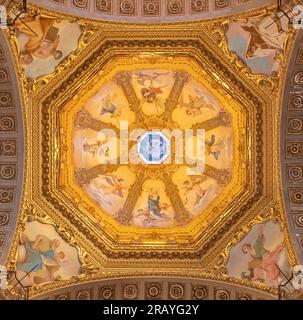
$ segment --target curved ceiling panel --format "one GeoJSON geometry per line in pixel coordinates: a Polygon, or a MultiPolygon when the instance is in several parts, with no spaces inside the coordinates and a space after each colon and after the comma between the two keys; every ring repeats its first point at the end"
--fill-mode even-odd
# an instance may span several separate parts
{"type": "Polygon", "coordinates": [[[5,263],[8,251],[12,241],[20,207],[20,200],[23,184],[23,159],[24,155],[22,111],[20,101],[18,80],[15,72],[14,65],[10,50],[7,42],[2,32],[0,32],[0,265],[5,263]]]}
{"type": "Polygon", "coordinates": [[[131,279],[124,277],[116,279],[108,279],[98,280],[88,283],[70,285],[70,286],[63,289],[59,289],[32,297],[32,300],[43,300],[47,299],[60,300],[156,300],[250,300],[259,300],[257,299],[268,300],[277,299],[277,295],[270,293],[265,293],[256,289],[250,289],[242,287],[234,283],[228,283],[216,280],[215,277],[211,279],[175,277],[170,278],[158,276],[134,277],[131,279]]]}
{"type": "Polygon", "coordinates": [[[64,13],[94,19],[122,22],[145,23],[169,23],[202,20],[217,18],[239,13],[259,8],[276,2],[273,0],[92,0],[31,0],[30,3],[64,13]]]}
{"type": "Polygon", "coordinates": [[[282,107],[281,128],[281,164],[285,211],[287,216],[292,238],[296,252],[302,264],[303,262],[303,108],[303,50],[302,41],[303,33],[301,30],[297,36],[289,63],[289,68],[286,77],[284,91],[284,95],[282,107]]]}

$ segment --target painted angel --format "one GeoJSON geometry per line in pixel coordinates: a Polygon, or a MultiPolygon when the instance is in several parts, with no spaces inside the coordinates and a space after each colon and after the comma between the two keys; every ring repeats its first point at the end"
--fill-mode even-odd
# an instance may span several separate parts
{"type": "Polygon", "coordinates": [[[210,137],[212,138],[208,141],[206,141],[206,155],[211,155],[217,160],[218,160],[220,155],[223,150],[227,150],[228,145],[224,139],[220,140],[217,140],[215,135],[214,134],[210,137]]]}
{"type": "Polygon", "coordinates": [[[206,97],[204,95],[200,90],[196,89],[197,95],[193,96],[189,94],[189,102],[187,103],[184,101],[184,97],[185,96],[181,95],[179,104],[180,108],[185,108],[186,110],[186,114],[192,116],[198,116],[202,114],[204,110],[215,111],[216,113],[217,109],[212,102],[206,97]]]}
{"type": "Polygon", "coordinates": [[[158,219],[152,216],[151,212],[147,209],[145,209],[139,208],[136,215],[135,216],[143,219],[142,222],[144,226],[147,226],[151,224],[158,219]]]}
{"type": "Polygon", "coordinates": [[[126,188],[124,185],[124,180],[123,178],[108,174],[105,177],[106,184],[102,184],[101,187],[105,195],[115,195],[121,198],[123,198],[124,195],[123,192],[126,188]]]}
{"type": "Polygon", "coordinates": [[[123,198],[124,196],[124,190],[127,189],[124,185],[124,179],[115,175],[108,174],[101,180],[104,181],[100,184],[95,183],[97,182],[91,182],[86,188],[87,190],[91,195],[101,206],[105,204],[111,206],[113,205],[113,201],[112,196],[118,196],[119,198],[123,198]]]}
{"type": "Polygon", "coordinates": [[[107,137],[103,140],[97,140],[96,143],[90,144],[86,141],[83,142],[83,151],[88,153],[91,154],[95,159],[96,155],[97,155],[101,157],[104,155],[108,156],[109,154],[109,147],[108,145],[109,141],[109,137],[107,137]]]}
{"type": "Polygon", "coordinates": [[[164,107],[163,99],[161,99],[160,95],[163,93],[162,88],[166,87],[166,85],[159,86],[155,86],[153,80],[152,80],[149,85],[142,88],[141,90],[141,94],[143,99],[141,102],[142,103],[146,102],[150,104],[154,104],[156,107],[157,113],[160,114],[164,107]]]}
{"type": "Polygon", "coordinates": [[[100,114],[101,116],[109,114],[111,119],[112,118],[117,119],[121,116],[122,110],[124,107],[125,106],[114,104],[112,101],[115,99],[109,94],[108,93],[101,101],[101,107],[100,114]]]}
{"type": "Polygon", "coordinates": [[[161,76],[165,76],[169,74],[169,72],[163,73],[159,73],[155,72],[149,73],[142,71],[140,71],[135,74],[135,77],[138,83],[139,84],[145,87],[147,81],[151,82],[157,79],[161,76]]]}
{"type": "Polygon", "coordinates": [[[196,197],[194,204],[194,208],[200,205],[205,198],[206,195],[208,190],[201,187],[201,184],[206,181],[207,181],[208,177],[204,175],[202,176],[190,176],[188,180],[184,181],[181,189],[184,190],[185,194],[185,204],[188,204],[188,194],[192,192],[194,192],[196,197]]]}

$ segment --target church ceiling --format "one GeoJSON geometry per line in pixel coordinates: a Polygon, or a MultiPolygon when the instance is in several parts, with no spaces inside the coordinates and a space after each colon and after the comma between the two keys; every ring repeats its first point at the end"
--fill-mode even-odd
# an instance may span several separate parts
{"type": "MultiPolygon", "coordinates": [[[[19,80],[24,128],[24,178],[19,218],[6,262],[7,268],[20,276],[32,272],[24,280],[24,286],[30,286],[30,298],[70,286],[108,278],[156,276],[190,277],[217,281],[236,286],[262,294],[271,297],[277,295],[277,286],[282,279],[279,269],[288,276],[299,260],[298,252],[292,243],[280,172],[281,107],[285,70],[298,32],[290,28],[286,16],[276,22],[273,5],[230,16],[192,22],[161,25],[125,24],[81,18],[29,4],[28,13],[5,33],[19,80]],[[36,255],[32,262],[27,260],[28,250],[34,251],[36,255]],[[271,270],[263,273],[264,263],[271,270]],[[199,149],[205,157],[198,159],[199,149]]],[[[301,185],[295,185],[296,213],[302,211],[301,185]]],[[[62,8],[72,4],[63,2],[62,8]]],[[[188,3],[184,10],[189,15],[188,3]]],[[[16,297],[23,293],[13,292],[16,297]]]]}
{"type": "Polygon", "coordinates": [[[59,0],[30,0],[29,2],[36,5],[59,12],[72,15],[106,21],[144,23],[182,22],[216,18],[260,8],[276,2],[273,0],[59,0]]]}
{"type": "MultiPolygon", "coordinates": [[[[102,210],[123,225],[138,227],[149,227],[169,228],[175,234],[175,227],[185,227],[196,217],[200,217],[200,229],[202,220],[210,222],[216,215],[212,207],[221,202],[219,194],[231,193],[235,185],[241,185],[241,180],[237,176],[232,182],[233,152],[233,136],[232,120],[234,127],[244,127],[245,117],[233,121],[231,113],[224,109],[224,105],[230,109],[232,103],[217,99],[185,70],[192,69],[191,73],[198,77],[193,70],[199,66],[190,65],[189,59],[183,59],[178,63],[176,58],[171,66],[175,69],[141,69],[144,61],[135,62],[125,60],[114,59],[109,67],[110,72],[104,69],[106,76],[96,82],[99,88],[90,90],[85,94],[80,94],[79,109],[75,108],[75,101],[61,111],[59,117],[63,128],[62,143],[70,147],[66,155],[63,165],[72,169],[70,173],[66,169],[66,174],[60,177],[64,189],[73,189],[68,194],[85,198],[85,194],[96,203],[96,213],[102,210]],[[200,174],[202,168],[192,162],[193,158],[184,159],[183,153],[194,154],[194,149],[204,147],[202,140],[206,141],[205,159],[201,159],[205,168],[204,175],[200,174]],[[176,152],[169,153],[171,136],[176,134],[180,135],[172,144],[172,149],[176,152]],[[113,131],[113,136],[108,139],[102,128],[113,131]],[[179,144],[183,145],[186,133],[188,137],[183,148],[188,149],[179,152],[179,144]],[[120,136],[125,122],[127,123],[126,136],[120,136]],[[207,133],[196,133],[199,127],[207,128],[207,133]],[[125,149],[128,138],[135,142],[125,149]],[[194,129],[192,137],[184,129],[194,129]],[[135,69],[122,71],[130,66],[135,69]],[[152,130],[167,130],[158,133],[152,130]],[[169,100],[171,105],[170,110],[167,106],[169,100]],[[136,144],[137,136],[141,139],[136,144]],[[78,186],[74,186],[75,179],[78,186]],[[224,190],[229,186],[229,191],[224,190]],[[153,214],[148,214],[151,209],[153,214]]],[[[242,111],[235,106],[234,116],[236,119],[235,109],[239,114],[239,118],[242,111]]],[[[145,66],[155,67],[147,61],[145,66]]],[[[171,65],[164,60],[162,65],[171,65]]],[[[157,64],[162,62],[158,56],[157,64]]],[[[246,140],[243,135],[240,140],[246,140]]]]}

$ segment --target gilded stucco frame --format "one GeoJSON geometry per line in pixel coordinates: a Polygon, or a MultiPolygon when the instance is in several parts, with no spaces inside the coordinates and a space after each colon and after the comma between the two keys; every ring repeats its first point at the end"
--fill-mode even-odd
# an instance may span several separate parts
{"type": "MultiPolygon", "coordinates": [[[[21,66],[18,61],[18,45],[14,32],[10,31],[8,35],[16,64],[19,71],[20,87],[23,97],[23,108],[26,131],[26,164],[22,211],[15,238],[8,260],[8,269],[14,269],[19,237],[18,233],[23,229],[25,222],[34,219],[54,225],[59,233],[70,243],[78,248],[84,272],[79,278],[64,282],[43,285],[32,289],[32,294],[67,285],[79,281],[87,281],[112,275],[134,275],[139,273],[134,270],[139,266],[144,274],[155,274],[155,268],[162,274],[195,274],[200,277],[220,279],[241,284],[271,293],[275,292],[275,288],[227,277],[225,267],[232,246],[239,242],[256,223],[261,223],[273,217],[278,218],[281,224],[291,265],[295,264],[297,260],[291,247],[282,205],[279,168],[279,105],[285,61],[278,75],[270,78],[259,75],[253,75],[243,62],[227,49],[223,26],[229,18],[209,21],[161,26],[153,25],[123,25],[85,20],[79,22],[84,32],[77,51],[73,53],[51,74],[33,81],[27,81],[24,77],[21,66]],[[53,181],[43,169],[42,163],[51,164],[59,154],[60,148],[48,135],[51,105],[67,103],[73,96],[68,88],[78,89],[96,73],[96,65],[113,58],[112,52],[119,53],[123,48],[135,55],[139,50],[154,54],[148,59],[154,59],[158,55],[171,57],[190,54],[191,59],[201,62],[203,68],[213,75],[213,84],[218,91],[228,91],[237,97],[244,105],[256,114],[251,118],[253,134],[250,140],[253,157],[251,179],[257,173],[252,186],[255,199],[244,199],[242,209],[234,213],[228,221],[209,230],[209,240],[202,237],[184,249],[174,245],[167,247],[156,243],[142,246],[135,243],[118,244],[123,246],[123,251],[117,249],[117,238],[111,243],[104,237],[93,236],[90,228],[85,228],[80,232],[81,221],[75,216],[62,215],[61,209],[67,204],[66,199],[50,201],[53,181]],[[98,53],[101,47],[105,53],[103,58],[98,53]]],[[[38,10],[45,15],[74,20],[75,18],[31,7],[33,11],[38,10]]],[[[290,52],[294,31],[288,34],[285,56],[290,52]]],[[[250,12],[251,16],[263,14],[271,8],[250,12]]],[[[151,234],[156,239],[157,233],[151,234]]]]}

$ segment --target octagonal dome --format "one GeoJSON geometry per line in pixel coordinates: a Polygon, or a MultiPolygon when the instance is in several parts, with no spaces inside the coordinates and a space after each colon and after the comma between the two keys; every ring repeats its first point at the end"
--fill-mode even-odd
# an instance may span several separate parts
{"type": "Polygon", "coordinates": [[[180,68],[140,68],[129,70],[117,66],[117,70],[108,74],[91,90],[85,95],[85,99],[78,105],[78,109],[73,108],[74,118],[71,138],[73,146],[72,162],[74,167],[74,179],[87,200],[99,208],[97,211],[113,218],[121,224],[147,228],[169,228],[187,224],[210,208],[230,183],[232,179],[234,137],[232,125],[232,115],[229,111],[226,103],[212,92],[188,70],[180,68]]]}

